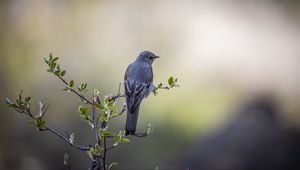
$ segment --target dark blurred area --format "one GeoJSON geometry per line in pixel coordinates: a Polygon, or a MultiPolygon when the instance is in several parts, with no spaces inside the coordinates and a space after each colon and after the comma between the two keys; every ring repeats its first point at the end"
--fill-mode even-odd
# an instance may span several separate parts
{"type": "MultiPolygon", "coordinates": [[[[94,88],[100,89],[101,96],[117,92],[119,83],[123,81],[123,75],[128,64],[133,61],[139,52],[146,50],[152,51],[161,57],[153,65],[155,84],[166,81],[168,77],[172,75],[177,78],[181,87],[167,91],[161,91],[158,96],[151,95],[142,104],[138,122],[138,131],[143,132],[149,122],[155,127],[153,133],[146,138],[138,138],[130,137],[130,143],[123,144],[108,154],[108,162],[118,162],[116,169],[153,169],[157,166],[161,169],[264,169],[299,168],[300,90],[300,2],[291,0],[255,1],[216,0],[192,1],[138,1],[70,1],[0,0],[0,86],[0,169],[63,169],[63,153],[69,153],[72,167],[86,169],[90,163],[87,154],[73,149],[67,144],[49,133],[37,131],[34,126],[27,123],[29,119],[25,116],[7,108],[4,102],[7,97],[14,99],[23,88],[24,96],[31,96],[34,102],[42,101],[51,106],[45,118],[49,124],[63,134],[74,132],[76,143],[84,145],[94,144],[94,137],[89,126],[80,120],[77,108],[81,104],[75,96],[61,90],[65,87],[58,79],[47,73],[43,58],[52,53],[60,58],[59,62],[62,68],[67,70],[66,79],[89,83],[87,96],[91,96],[94,88]]],[[[125,114],[118,119],[113,120],[109,127],[114,131],[124,128],[125,114]]]]}
{"type": "Polygon", "coordinates": [[[178,158],[173,164],[175,168],[206,169],[299,169],[300,165],[300,155],[299,151],[300,147],[300,130],[292,127],[284,126],[285,125],[280,118],[281,113],[274,99],[268,96],[260,96],[247,102],[237,113],[237,117],[219,132],[206,138],[199,140],[187,148],[184,149],[178,158]]]}

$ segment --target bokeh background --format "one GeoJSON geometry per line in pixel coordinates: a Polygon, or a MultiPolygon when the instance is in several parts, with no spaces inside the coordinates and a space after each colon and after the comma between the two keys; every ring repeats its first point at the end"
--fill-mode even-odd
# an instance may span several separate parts
{"type": "MultiPolygon", "coordinates": [[[[146,138],[132,138],[130,143],[121,145],[108,154],[109,162],[118,161],[117,169],[136,168],[140,169],[169,168],[216,168],[220,169],[237,168],[260,168],[299,167],[300,158],[299,154],[300,96],[300,3],[291,0],[257,1],[121,1],[58,1],[10,0],[0,2],[0,98],[2,102],[0,106],[0,169],[40,169],[63,168],[63,156],[65,152],[70,153],[70,161],[73,167],[86,169],[89,165],[87,154],[75,150],[54,136],[45,132],[38,132],[32,125],[28,125],[27,117],[7,108],[4,103],[6,97],[15,98],[21,89],[35,101],[43,101],[51,105],[45,119],[60,132],[75,132],[75,138],[78,143],[87,145],[93,143],[94,139],[88,125],[80,121],[77,108],[80,103],[74,95],[62,92],[63,84],[55,77],[47,73],[42,58],[47,57],[50,52],[59,57],[61,65],[67,72],[66,79],[73,79],[77,82],[85,81],[89,83],[90,95],[93,88],[99,89],[102,96],[116,92],[127,66],[142,50],[149,50],[162,57],[153,64],[156,83],[165,82],[169,76],[173,75],[179,79],[180,88],[160,92],[158,96],[151,96],[143,102],[138,123],[138,131],[143,131],[149,122],[154,126],[154,132],[146,138]]],[[[123,128],[125,120],[124,114],[121,118],[113,120],[112,127],[123,128]]]]}

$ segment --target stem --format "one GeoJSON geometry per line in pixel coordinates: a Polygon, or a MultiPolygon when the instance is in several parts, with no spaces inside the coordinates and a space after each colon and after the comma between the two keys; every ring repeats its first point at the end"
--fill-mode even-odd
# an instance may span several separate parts
{"type": "Polygon", "coordinates": [[[115,118],[121,115],[127,110],[127,106],[125,105],[124,105],[121,111],[118,112],[118,115],[115,116],[110,118],[111,119],[115,118]]]}
{"type": "MultiPolygon", "coordinates": [[[[73,147],[82,151],[86,151],[91,149],[88,147],[83,146],[79,145],[75,145],[75,144],[70,142],[68,138],[67,138],[63,135],[51,128],[49,125],[45,124],[45,128],[43,129],[38,129],[41,131],[49,131],[55,135],[71,145],[73,147]]],[[[22,108],[17,108],[21,110],[19,110],[15,109],[19,112],[22,113],[24,113],[30,117],[35,120],[36,119],[32,114],[32,113],[27,111],[22,108]]]]}
{"type": "Polygon", "coordinates": [[[114,101],[118,98],[126,97],[124,96],[126,95],[118,94],[109,99],[109,101],[114,101]]]}
{"type": "Polygon", "coordinates": [[[98,165],[98,169],[100,170],[101,168],[101,162],[99,157],[97,156],[98,165]]]}
{"type": "Polygon", "coordinates": [[[106,154],[107,148],[106,150],[107,146],[106,137],[104,137],[104,147],[103,160],[103,164],[104,170],[106,170],[106,154]]]}
{"type": "Polygon", "coordinates": [[[93,125],[93,130],[95,134],[96,144],[97,142],[100,146],[100,143],[98,131],[98,117],[96,121],[95,118],[96,110],[94,106],[92,106],[92,118],[91,122],[93,125]]]}
{"type": "Polygon", "coordinates": [[[107,151],[116,147],[116,145],[113,145],[107,148],[106,147],[106,151],[107,151]]]}
{"type": "Polygon", "coordinates": [[[147,137],[148,135],[148,133],[146,132],[142,133],[138,133],[134,134],[134,136],[139,137],[147,137]]]}
{"type": "Polygon", "coordinates": [[[108,100],[110,101],[114,101],[119,98],[125,97],[125,95],[123,95],[120,93],[121,89],[121,83],[119,83],[118,91],[117,95],[113,96],[108,100]]]}
{"type": "Polygon", "coordinates": [[[165,89],[169,90],[171,88],[167,86],[160,86],[162,87],[157,87],[157,89],[165,89]]]}
{"type": "Polygon", "coordinates": [[[45,127],[46,128],[42,130],[46,130],[51,132],[55,135],[62,139],[63,140],[68,143],[75,148],[80,149],[78,150],[86,151],[91,149],[89,148],[84,146],[78,145],[75,144],[70,142],[69,139],[68,139],[64,136],[50,127],[50,126],[46,124],[45,127]]]}
{"type": "MultiPolygon", "coordinates": [[[[82,99],[86,102],[94,106],[95,104],[89,100],[84,97],[84,96],[80,94],[75,90],[72,88],[70,88],[71,93],[72,92],[82,99]]],[[[54,74],[61,80],[62,80],[65,85],[69,86],[69,82],[68,84],[60,75],[54,74]]]]}

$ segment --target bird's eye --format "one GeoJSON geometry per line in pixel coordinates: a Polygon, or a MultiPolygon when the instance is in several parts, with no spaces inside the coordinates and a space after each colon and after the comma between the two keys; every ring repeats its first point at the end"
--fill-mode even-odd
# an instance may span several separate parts
{"type": "Polygon", "coordinates": [[[153,56],[149,56],[149,59],[153,59],[154,57],[153,56]]]}

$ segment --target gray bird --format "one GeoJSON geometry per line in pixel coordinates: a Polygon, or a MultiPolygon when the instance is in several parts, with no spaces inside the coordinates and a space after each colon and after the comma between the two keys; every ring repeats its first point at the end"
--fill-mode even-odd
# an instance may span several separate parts
{"type": "Polygon", "coordinates": [[[127,108],[127,115],[125,133],[127,135],[134,135],[136,130],[137,121],[139,112],[140,105],[143,99],[149,95],[154,89],[153,81],[153,77],[152,64],[155,59],[160,57],[152,53],[153,52],[145,51],[140,53],[136,60],[128,66],[124,78],[124,85],[125,93],[127,108]]]}

